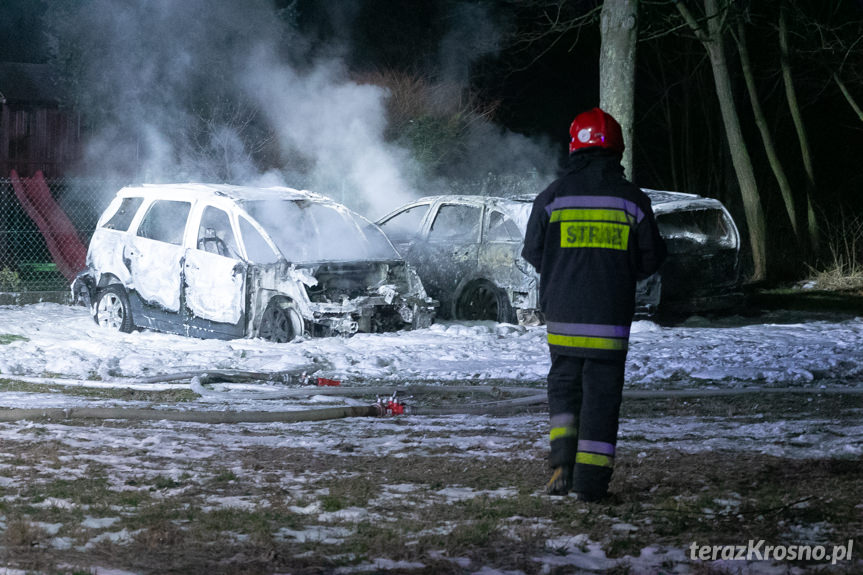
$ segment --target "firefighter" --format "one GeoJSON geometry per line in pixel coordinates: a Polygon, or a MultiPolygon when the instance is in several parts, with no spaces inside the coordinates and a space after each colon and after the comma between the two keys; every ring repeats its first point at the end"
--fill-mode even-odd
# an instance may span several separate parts
{"type": "Polygon", "coordinates": [[[658,271],[667,250],[658,230],[649,199],[638,187],[626,180],[620,163],[624,146],[621,129],[616,120],[598,107],[578,115],[570,126],[569,161],[563,174],[535,198],[521,255],[540,273],[540,307],[545,316],[551,360],[547,389],[550,411],[550,465],[553,471],[546,491],[553,496],[573,493],[579,500],[596,501],[606,496],[613,468],[630,327],[635,307],[636,282],[658,271]]]}

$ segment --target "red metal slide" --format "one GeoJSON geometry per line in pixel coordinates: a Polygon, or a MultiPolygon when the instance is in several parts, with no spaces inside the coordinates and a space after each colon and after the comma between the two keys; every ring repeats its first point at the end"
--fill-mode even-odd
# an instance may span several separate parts
{"type": "Polygon", "coordinates": [[[73,224],[66,214],[55,201],[41,171],[37,171],[32,178],[20,178],[14,169],[10,174],[14,190],[18,200],[29,216],[38,227],[44,238],[52,258],[61,274],[70,282],[75,278],[76,274],[85,267],[86,248],[80,240],[73,224]]]}

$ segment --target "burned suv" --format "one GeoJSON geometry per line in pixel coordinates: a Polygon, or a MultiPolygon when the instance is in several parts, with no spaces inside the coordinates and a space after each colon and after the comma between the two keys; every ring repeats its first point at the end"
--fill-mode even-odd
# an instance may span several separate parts
{"type": "Polygon", "coordinates": [[[431,324],[437,302],[427,296],[420,280],[377,226],[342,205],[314,193],[286,188],[262,188],[201,184],[127,186],[119,191],[99,220],[87,252],[87,267],[75,280],[71,288],[76,299],[89,306],[94,320],[100,325],[126,332],[141,328],[206,338],[258,337],[277,342],[287,342],[300,335],[321,336],[425,327],[431,324]]]}
{"type": "MultiPolygon", "coordinates": [[[[399,251],[416,268],[430,295],[441,301],[439,315],[445,318],[472,320],[492,320],[511,323],[539,323],[538,274],[520,255],[534,196],[506,198],[501,197],[444,195],[422,198],[399,208],[377,221],[399,251]]],[[[717,200],[685,193],[644,190],[651,200],[660,231],[669,248],[669,256],[661,271],[637,284],[636,306],[639,313],[648,315],[660,309],[689,312],[728,306],[739,300],[738,266],[739,236],[736,225],[725,207],[717,200]]]]}

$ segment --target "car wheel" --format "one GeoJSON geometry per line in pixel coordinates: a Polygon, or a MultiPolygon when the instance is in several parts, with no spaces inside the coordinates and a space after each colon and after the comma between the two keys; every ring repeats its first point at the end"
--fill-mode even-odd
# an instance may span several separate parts
{"type": "Polygon", "coordinates": [[[105,328],[126,333],[130,333],[134,328],[128,295],[123,287],[118,284],[111,284],[97,291],[94,309],[94,319],[98,325],[105,328]]]}
{"type": "Polygon", "coordinates": [[[457,320],[489,320],[504,323],[517,323],[516,316],[505,292],[488,281],[477,281],[467,285],[460,296],[456,305],[455,315],[457,320]]]}
{"type": "Polygon", "coordinates": [[[302,320],[294,305],[288,302],[271,302],[268,306],[263,315],[259,331],[259,336],[263,339],[277,343],[285,343],[291,341],[302,333],[302,320]]]}

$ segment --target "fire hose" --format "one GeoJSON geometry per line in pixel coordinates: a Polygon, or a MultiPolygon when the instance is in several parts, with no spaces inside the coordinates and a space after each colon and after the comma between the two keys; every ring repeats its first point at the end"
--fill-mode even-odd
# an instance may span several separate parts
{"type": "MultiPolygon", "coordinates": [[[[149,408],[101,407],[51,408],[0,408],[0,422],[27,420],[108,419],[145,420],[162,420],[207,423],[240,423],[299,422],[320,421],[352,417],[381,417],[399,415],[426,415],[430,416],[462,414],[481,415],[501,415],[542,409],[547,401],[545,390],[535,387],[412,385],[391,387],[371,386],[340,386],[337,380],[326,380],[317,387],[307,386],[281,389],[269,394],[257,394],[256,399],[277,399],[315,395],[338,396],[378,395],[375,404],[364,406],[347,406],[281,411],[253,411],[177,410],[149,408]],[[421,394],[426,393],[443,394],[450,393],[500,395],[518,395],[511,399],[465,404],[454,404],[442,407],[408,406],[398,397],[399,393],[421,394]],[[381,398],[380,393],[390,396],[381,398]]],[[[231,370],[210,370],[202,372],[188,372],[155,376],[136,380],[130,385],[120,385],[116,382],[101,382],[15,376],[10,379],[27,382],[103,387],[133,387],[137,389],[154,389],[157,382],[177,381],[191,378],[200,388],[203,381],[221,381],[238,382],[251,380],[282,381],[272,373],[231,370]]],[[[646,399],[715,397],[754,394],[834,394],[863,395],[863,388],[755,388],[666,390],[624,390],[624,397],[646,399]]]]}
{"type": "Polygon", "coordinates": [[[374,404],[367,406],[347,406],[285,411],[207,411],[169,410],[145,408],[101,407],[7,409],[0,409],[0,422],[31,420],[105,419],[144,420],[160,420],[215,424],[293,422],[320,421],[353,417],[382,417],[400,415],[445,415],[472,412],[490,414],[542,403],[545,399],[545,394],[460,407],[442,408],[420,408],[407,406],[394,394],[386,399],[380,399],[374,404]],[[471,411],[466,411],[464,407],[472,407],[471,411]]]}

